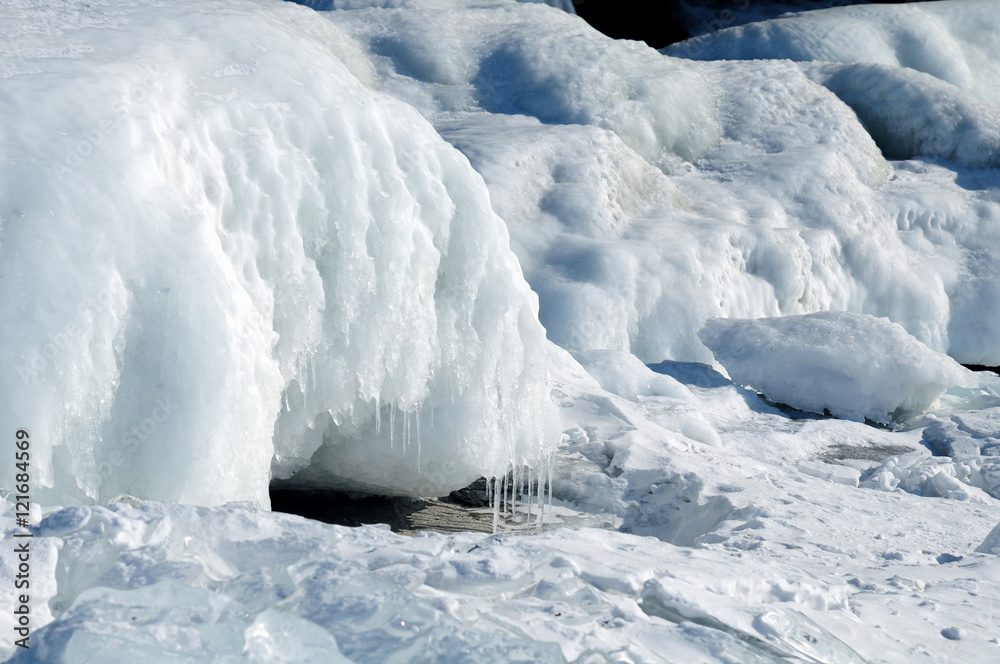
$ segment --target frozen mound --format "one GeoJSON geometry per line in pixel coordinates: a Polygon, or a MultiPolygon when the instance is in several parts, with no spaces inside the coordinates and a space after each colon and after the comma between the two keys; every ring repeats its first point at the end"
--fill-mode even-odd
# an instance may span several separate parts
{"type": "Polygon", "coordinates": [[[1000,554],[1000,524],[999,522],[995,528],[990,532],[979,547],[975,551],[979,553],[992,554],[1000,554]]]}
{"type": "MultiPolygon", "coordinates": [[[[703,63],[663,56],[640,44],[609,40],[575,17],[548,7],[503,1],[415,0],[403,6],[344,8],[322,13],[371,53],[378,88],[417,106],[445,138],[464,153],[489,186],[491,202],[510,230],[512,247],[540,303],[539,316],[550,340],[570,350],[628,350],[648,364],[666,359],[708,362],[712,356],[696,336],[706,319],[796,315],[825,310],[857,311],[888,317],[930,347],[968,363],[1000,363],[1000,319],[984,314],[1000,307],[999,212],[996,171],[957,172],[942,164],[888,162],[879,147],[891,156],[930,156],[977,168],[995,163],[995,119],[990,100],[913,70],[766,60],[703,63]],[[897,123],[899,100],[921,112],[897,123]],[[857,93],[856,109],[837,97],[857,93]],[[841,83],[828,89],[823,83],[836,75],[841,83]]],[[[992,49],[989,32],[963,27],[965,50],[992,49]]],[[[984,64],[976,73],[993,86],[1000,79],[984,64]]]]}
{"type": "Polygon", "coordinates": [[[1000,106],[977,98],[972,94],[922,72],[879,64],[858,64],[826,68],[827,74],[814,76],[854,110],[885,156],[891,159],[909,159],[920,156],[937,157],[967,168],[1000,168],[1000,106]]]}
{"type": "Polygon", "coordinates": [[[867,315],[842,312],[822,312],[808,315],[752,320],[713,319],[706,323],[698,335],[735,382],[752,387],[771,400],[810,412],[829,413],[840,418],[888,423],[894,417],[923,411],[951,386],[970,387],[977,384],[976,376],[945,355],[933,351],[905,332],[902,327],[887,320],[867,315]]]}
{"type": "Polygon", "coordinates": [[[445,2],[423,0],[398,8],[393,6],[325,12],[325,16],[348,32],[373,55],[373,61],[382,78],[382,88],[412,103],[429,118],[443,112],[487,111],[494,114],[531,116],[546,124],[592,125],[613,131],[624,143],[650,161],[667,170],[699,156],[719,142],[720,130],[715,118],[715,95],[695,69],[682,61],[668,59],[638,42],[616,41],[603,36],[578,17],[544,5],[501,0],[486,3],[457,0],[445,2]]]}
{"type": "Polygon", "coordinates": [[[815,72],[812,77],[826,86],[852,107],[887,157],[903,160],[919,156],[940,157],[967,168],[996,168],[1000,162],[1000,99],[995,81],[1000,74],[1000,45],[995,38],[1000,22],[994,2],[972,0],[907,4],[843,7],[794,15],[720,31],[668,47],[663,51],[673,56],[709,60],[789,59],[800,62],[841,63],[815,72]]]}
{"type": "Polygon", "coordinates": [[[858,5],[810,11],[721,30],[669,46],[663,51],[671,56],[707,60],[739,60],[786,59],[799,62],[864,63],[906,68],[925,73],[990,101],[1000,101],[1000,93],[993,82],[1000,73],[1000,17],[992,0],[950,0],[946,2],[858,5]]]}
{"type": "MultiPolygon", "coordinates": [[[[4,5],[0,21],[11,45],[1,54],[5,93],[0,101],[5,126],[20,128],[0,134],[0,209],[3,219],[0,337],[0,418],[31,431],[34,499],[51,505],[106,501],[121,494],[201,504],[248,500],[267,506],[269,481],[309,470],[300,483],[397,494],[442,495],[482,475],[500,474],[512,463],[537,463],[559,439],[549,395],[544,332],[501,221],[490,209],[488,191],[468,163],[413,108],[365,87],[356,76],[374,76],[364,54],[345,34],[310,10],[287,3],[240,1],[213,3],[65,3],[36,11],[31,2],[4,5]]],[[[12,486],[12,465],[0,470],[0,484],[12,486]]]]}

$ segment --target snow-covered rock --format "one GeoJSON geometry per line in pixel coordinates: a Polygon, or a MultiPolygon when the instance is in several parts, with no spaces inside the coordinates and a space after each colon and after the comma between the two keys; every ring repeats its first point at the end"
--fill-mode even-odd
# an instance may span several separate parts
{"type": "Polygon", "coordinates": [[[839,312],[823,312],[808,315],[758,319],[715,319],[708,321],[699,336],[735,381],[754,388],[772,400],[811,412],[822,413],[826,411],[838,417],[887,423],[896,415],[919,413],[926,409],[950,387],[971,387],[979,384],[975,375],[944,354],[934,352],[909,335],[898,324],[868,315],[839,312]]]}

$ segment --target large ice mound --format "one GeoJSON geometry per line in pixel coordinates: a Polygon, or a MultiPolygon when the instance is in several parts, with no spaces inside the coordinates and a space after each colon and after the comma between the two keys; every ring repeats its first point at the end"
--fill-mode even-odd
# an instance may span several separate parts
{"type": "MultiPolygon", "coordinates": [[[[270,478],[287,478],[308,467],[310,483],[398,494],[438,495],[516,463],[538,461],[558,438],[535,297],[525,282],[481,179],[414,109],[361,83],[373,75],[365,55],[348,36],[310,10],[290,3],[236,2],[69,2],[36,10],[31,2],[6,3],[0,13],[8,43],[0,57],[3,78],[0,189],[3,234],[0,292],[0,419],[31,431],[34,500],[60,504],[105,501],[121,494],[202,504],[248,499],[267,506],[270,478]]],[[[0,470],[0,484],[12,486],[11,463],[0,470]]]]}
{"type": "Polygon", "coordinates": [[[828,87],[855,111],[887,157],[899,159],[920,156],[940,157],[961,165],[975,168],[1000,166],[1000,99],[995,81],[1000,71],[1000,47],[995,38],[1000,22],[995,3],[966,0],[959,2],[930,2],[891,7],[877,5],[842,7],[790,15],[768,21],[740,26],[673,45],[663,50],[670,55],[695,59],[757,60],[774,59],[826,63],[824,67],[807,69],[815,80],[828,87]]]}
{"type": "MultiPolygon", "coordinates": [[[[706,319],[796,315],[825,310],[859,311],[890,318],[928,346],[970,364],[1000,363],[1000,318],[987,314],[999,308],[1000,224],[996,170],[984,168],[1000,162],[1000,131],[988,92],[997,89],[996,44],[988,29],[996,9],[987,3],[946,3],[953,14],[935,34],[961,46],[948,51],[922,46],[918,26],[934,22],[909,8],[879,7],[849,23],[877,33],[887,49],[898,46],[895,35],[908,35],[909,50],[877,60],[863,47],[857,59],[836,59],[821,52],[827,36],[831,47],[856,37],[824,24],[791,32],[783,44],[802,49],[804,62],[789,62],[780,50],[761,52],[769,60],[702,62],[666,56],[640,44],[607,39],[576,17],[549,7],[505,1],[409,0],[405,3],[358,0],[322,14],[370,52],[377,87],[418,107],[446,139],[460,149],[486,181],[494,207],[510,228],[512,246],[540,303],[540,318],[550,339],[569,350],[627,350],[646,362],[712,359],[696,334],[706,319]],[[968,67],[974,84],[959,89],[946,63],[968,67]]],[[[701,52],[704,59],[729,57],[722,47],[701,52]]],[[[746,27],[740,39],[749,44],[762,36],[746,27]]]]}
{"type": "Polygon", "coordinates": [[[844,312],[823,312],[807,315],[753,320],[715,319],[708,321],[698,335],[736,382],[753,387],[774,401],[812,412],[822,413],[826,411],[837,417],[886,423],[896,414],[921,412],[950,387],[972,387],[979,383],[973,374],[947,356],[931,350],[908,334],[902,327],[883,318],[844,312]]]}

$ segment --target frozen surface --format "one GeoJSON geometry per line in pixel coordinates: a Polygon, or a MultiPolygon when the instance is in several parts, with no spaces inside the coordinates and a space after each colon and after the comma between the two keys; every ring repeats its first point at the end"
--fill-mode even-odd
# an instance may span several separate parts
{"type": "MultiPolygon", "coordinates": [[[[0,418],[33,430],[32,514],[32,650],[14,650],[11,612],[0,612],[0,658],[40,662],[567,661],[995,663],[1000,653],[999,467],[1000,403],[994,383],[953,363],[1000,364],[1000,180],[996,174],[996,7],[971,1],[811,15],[742,29],[738,42],[776,49],[764,60],[697,62],[606,39],[568,13],[539,3],[420,0],[338,3],[322,14],[287,3],[240,0],[214,3],[6,3],[0,10],[0,129],[0,370],[0,418]],[[550,469],[554,503],[539,534],[538,513],[502,513],[499,533],[403,538],[378,527],[339,528],[264,511],[268,479],[391,493],[434,493],[545,455],[555,455],[523,483],[550,469]],[[697,334],[710,318],[777,318],[775,323],[715,322],[722,351],[749,365],[754,377],[729,381],[697,334]],[[774,405],[795,398],[853,421],[774,405]],[[798,386],[787,399],[755,383],[774,369],[774,386],[798,386]],[[891,429],[856,421],[891,418],[891,429]]],[[[0,466],[0,529],[7,544],[16,524],[8,463],[0,466]]],[[[0,547],[0,579],[12,578],[16,553],[0,547]]],[[[13,584],[4,582],[0,605],[13,606],[13,584]]]]}
{"type": "MultiPolygon", "coordinates": [[[[539,462],[558,441],[536,301],[509,248],[506,227],[490,208],[488,192],[467,161],[412,108],[361,83],[371,70],[356,44],[309,9],[282,2],[62,4],[37,10],[28,2],[0,7],[0,30],[11,41],[1,58],[3,125],[21,129],[1,134],[3,242],[0,287],[0,418],[32,430],[35,498],[48,505],[106,501],[123,494],[203,505],[246,499],[267,506],[268,482],[310,467],[299,482],[393,494],[442,495],[482,475],[500,474],[512,463],[539,462]]],[[[10,464],[0,469],[3,485],[11,486],[10,464]]]]}
{"type": "Polygon", "coordinates": [[[949,387],[968,388],[979,386],[977,376],[945,355],[932,351],[889,320],[860,314],[823,312],[808,315],[757,319],[711,319],[700,332],[700,338],[737,383],[752,387],[774,401],[815,413],[828,412],[838,417],[887,423],[896,415],[910,415],[926,411],[949,387]]]}

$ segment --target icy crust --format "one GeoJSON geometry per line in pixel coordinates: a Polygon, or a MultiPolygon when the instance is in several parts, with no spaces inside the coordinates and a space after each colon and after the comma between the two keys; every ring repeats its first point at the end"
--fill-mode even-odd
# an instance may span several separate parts
{"type": "Polygon", "coordinates": [[[838,417],[887,423],[896,415],[919,413],[927,408],[950,387],[974,387],[979,383],[974,375],[947,356],[933,351],[905,332],[902,327],[883,318],[843,312],[822,312],[808,315],[750,320],[714,319],[707,322],[699,335],[735,382],[752,387],[774,401],[815,413],[828,412],[838,417]]]}
{"type": "MultiPolygon", "coordinates": [[[[937,661],[991,662],[1000,564],[994,556],[973,556],[961,565],[915,565],[886,558],[869,564],[846,556],[809,561],[796,546],[776,552],[677,547],[657,540],[597,529],[557,530],[530,537],[474,534],[404,538],[377,527],[342,528],[236,505],[207,508],[152,503],[116,504],[106,507],[76,507],[50,513],[33,531],[33,616],[30,651],[12,646],[9,613],[4,614],[0,653],[16,662],[305,662],[558,662],[594,659],[657,662],[889,661],[912,662],[912,649],[919,646],[937,661]],[[938,635],[942,628],[959,626],[967,638],[946,650],[938,635]]],[[[15,563],[12,553],[0,552],[2,569],[15,563]]],[[[5,538],[13,520],[3,514],[5,538]]],[[[974,547],[983,536],[977,523],[974,547]]]]}
{"type": "MultiPolygon", "coordinates": [[[[572,350],[628,350],[646,362],[712,359],[696,332],[711,317],[755,318],[840,309],[886,316],[933,349],[968,363],[992,364],[1000,355],[1000,321],[983,313],[1000,308],[995,257],[1000,223],[995,170],[969,171],[997,163],[997,126],[993,103],[979,88],[959,89],[936,68],[933,74],[899,67],[897,62],[801,64],[778,60],[701,62],[659,56],[638,44],[608,40],[575,17],[544,7],[505,2],[485,4],[414,2],[403,8],[340,10],[323,14],[372,52],[378,87],[415,105],[485,178],[494,207],[510,228],[512,246],[540,303],[540,318],[551,340],[572,350]],[[885,156],[931,158],[939,161],[888,162],[885,156]]],[[[972,25],[984,10],[971,3],[963,20],[952,23],[987,90],[1000,79],[988,63],[994,38],[972,25]]],[[[822,44],[824,34],[817,29],[808,39],[822,44]]]]}
{"type": "MultiPolygon", "coordinates": [[[[537,462],[558,439],[535,297],[523,279],[503,223],[490,209],[488,191],[464,158],[409,106],[365,87],[353,74],[372,76],[363,54],[344,33],[308,9],[290,4],[238,1],[213,4],[62,4],[37,14],[27,5],[5,5],[0,21],[13,37],[3,61],[16,72],[3,81],[0,113],[12,131],[3,133],[0,211],[3,216],[0,345],[0,418],[32,432],[33,498],[48,505],[106,501],[122,494],[207,505],[238,499],[267,506],[270,477],[289,477],[311,464],[308,482],[383,493],[441,495],[478,477],[502,473],[510,463],[537,462]]],[[[12,486],[12,466],[6,465],[0,484],[12,486]]]]}

